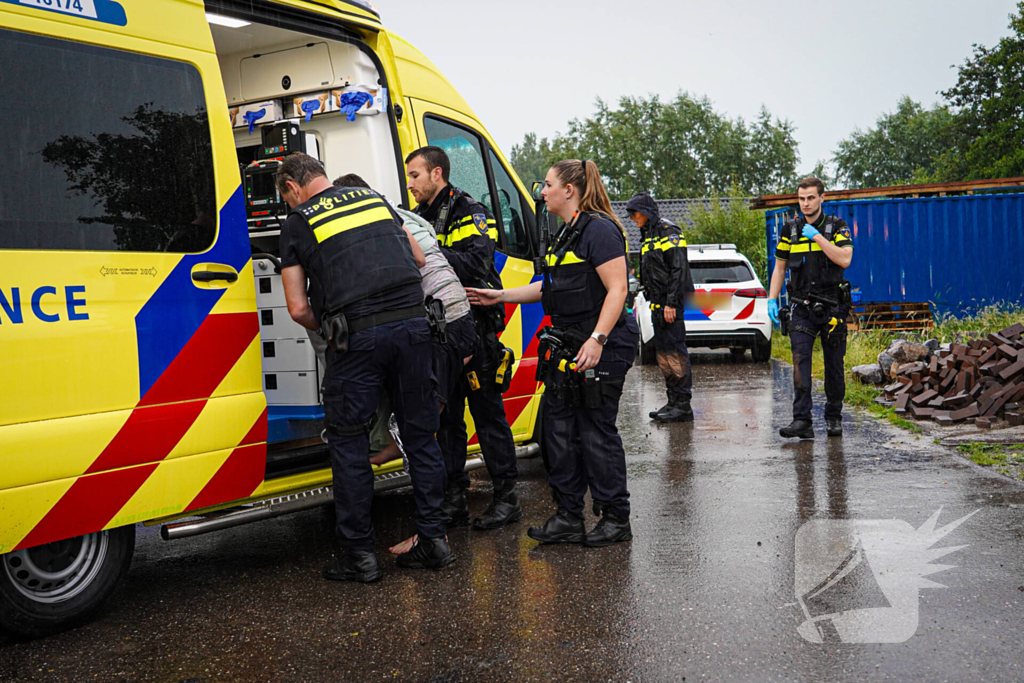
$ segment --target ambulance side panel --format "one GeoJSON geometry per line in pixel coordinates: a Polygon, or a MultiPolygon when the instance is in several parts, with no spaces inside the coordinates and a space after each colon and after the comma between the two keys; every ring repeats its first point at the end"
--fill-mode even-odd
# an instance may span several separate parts
{"type": "Polygon", "coordinates": [[[0,2],[0,46],[6,73],[0,91],[12,105],[0,153],[14,165],[5,184],[0,217],[0,378],[0,553],[249,496],[263,482],[266,452],[266,401],[261,390],[258,326],[247,230],[224,91],[201,1],[94,0],[95,18],[0,2]]]}

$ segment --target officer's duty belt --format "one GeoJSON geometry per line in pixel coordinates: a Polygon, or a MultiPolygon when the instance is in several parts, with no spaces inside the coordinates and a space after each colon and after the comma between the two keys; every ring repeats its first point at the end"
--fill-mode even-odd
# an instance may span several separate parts
{"type": "Polygon", "coordinates": [[[348,322],[348,331],[350,337],[358,332],[376,326],[416,318],[422,318],[426,316],[426,311],[422,303],[414,306],[378,313],[352,320],[348,322]]]}

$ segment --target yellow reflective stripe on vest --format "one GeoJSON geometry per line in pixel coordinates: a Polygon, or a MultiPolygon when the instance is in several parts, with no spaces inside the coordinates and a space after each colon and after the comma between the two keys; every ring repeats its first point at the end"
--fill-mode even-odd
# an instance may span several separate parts
{"type": "Polygon", "coordinates": [[[790,253],[793,254],[815,252],[821,252],[822,250],[820,246],[815,241],[805,240],[801,240],[791,246],[790,253]]]}
{"type": "Polygon", "coordinates": [[[680,237],[678,243],[673,243],[670,238],[666,237],[645,240],[642,245],[641,250],[642,255],[654,250],[667,251],[673,248],[687,248],[686,240],[680,237]]]}
{"type": "Polygon", "coordinates": [[[574,253],[570,251],[565,256],[559,265],[557,255],[550,253],[546,255],[546,262],[548,266],[565,265],[570,265],[586,262],[574,253]]]}
{"type": "Polygon", "coordinates": [[[461,240],[478,235],[485,235],[492,240],[497,242],[498,237],[495,220],[491,219],[487,221],[488,229],[486,233],[481,233],[477,226],[470,217],[468,224],[465,220],[459,222],[458,227],[453,226],[453,229],[449,232],[439,236],[439,240],[443,246],[450,247],[461,240]]]}
{"type": "Polygon", "coordinates": [[[310,226],[315,226],[331,217],[335,216],[342,213],[346,213],[369,207],[373,205],[383,206],[382,202],[376,198],[371,198],[363,201],[340,205],[336,208],[315,214],[309,221],[310,226]]]}
{"type": "MultiPolygon", "coordinates": [[[[358,211],[350,215],[335,218],[314,229],[315,236],[320,243],[333,236],[343,232],[381,221],[393,220],[393,216],[388,208],[377,200],[379,206],[358,211]]],[[[318,216],[317,223],[321,222],[318,216]]]]}

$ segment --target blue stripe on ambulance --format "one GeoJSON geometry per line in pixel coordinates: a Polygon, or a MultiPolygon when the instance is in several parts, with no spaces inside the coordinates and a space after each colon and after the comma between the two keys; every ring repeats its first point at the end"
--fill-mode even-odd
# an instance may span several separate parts
{"type": "Polygon", "coordinates": [[[192,284],[191,273],[193,266],[199,263],[223,263],[240,272],[250,258],[251,253],[242,190],[240,186],[220,210],[219,232],[214,247],[208,252],[185,255],[135,317],[136,324],[139,364],[140,398],[144,396],[195,333],[224,293],[225,289],[201,289],[192,284]]]}

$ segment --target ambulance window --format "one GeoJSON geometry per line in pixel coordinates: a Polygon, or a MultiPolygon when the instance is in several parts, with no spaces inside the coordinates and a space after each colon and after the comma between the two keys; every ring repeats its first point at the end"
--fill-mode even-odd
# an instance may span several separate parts
{"type": "Polygon", "coordinates": [[[205,251],[212,244],[216,232],[217,214],[210,130],[201,75],[193,66],[169,60],[0,29],[0,59],[5,73],[0,82],[0,99],[18,104],[6,109],[0,154],[5,167],[4,182],[0,184],[0,249],[80,250],[184,253],[205,251]]]}
{"type": "Polygon", "coordinates": [[[493,151],[489,149],[488,153],[498,193],[497,202],[499,209],[496,213],[500,218],[505,234],[505,251],[511,255],[524,256],[530,256],[530,250],[523,204],[517,187],[493,151]]]}
{"type": "Polygon", "coordinates": [[[490,199],[489,187],[479,138],[465,129],[461,128],[431,117],[425,117],[424,124],[428,144],[440,147],[447,153],[451,164],[449,182],[468,193],[476,200],[482,203],[496,213],[490,199]]]}

